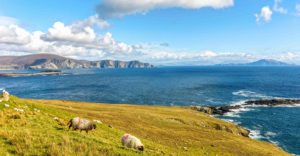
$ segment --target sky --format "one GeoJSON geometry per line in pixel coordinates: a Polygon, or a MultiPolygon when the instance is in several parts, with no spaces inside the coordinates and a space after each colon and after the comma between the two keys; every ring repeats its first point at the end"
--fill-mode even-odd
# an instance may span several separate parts
{"type": "Polygon", "coordinates": [[[0,55],[23,55],[39,53],[50,53],[78,59],[95,60],[109,59],[128,60],[138,60],[158,65],[208,65],[224,63],[236,63],[249,62],[261,59],[274,59],[290,63],[300,64],[300,0],[90,0],[86,1],[82,0],[32,0],[28,1],[20,0],[0,0],[0,55]]]}

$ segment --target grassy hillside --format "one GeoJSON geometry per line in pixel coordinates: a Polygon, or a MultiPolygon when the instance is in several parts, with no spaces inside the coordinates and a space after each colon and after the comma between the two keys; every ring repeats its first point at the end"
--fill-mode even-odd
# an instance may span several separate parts
{"type": "Polygon", "coordinates": [[[269,143],[250,139],[241,135],[244,129],[233,124],[217,119],[211,117],[205,114],[191,110],[174,107],[146,106],[132,105],[123,105],[101,104],[69,101],[20,99],[12,96],[10,102],[0,102],[0,155],[290,155],[278,147],[269,143]],[[73,131],[67,129],[66,124],[70,119],[78,116],[92,120],[96,119],[101,120],[104,124],[97,124],[97,129],[87,134],[85,132],[73,131]],[[121,136],[125,133],[129,133],[139,137],[145,146],[145,151],[143,152],[121,146],[121,136]],[[16,107],[20,109],[24,109],[24,112],[12,111],[16,107]],[[10,105],[10,108],[4,107],[5,103],[10,105]],[[59,120],[54,120],[55,116],[59,120]],[[107,126],[111,124],[113,128],[107,126]]]}

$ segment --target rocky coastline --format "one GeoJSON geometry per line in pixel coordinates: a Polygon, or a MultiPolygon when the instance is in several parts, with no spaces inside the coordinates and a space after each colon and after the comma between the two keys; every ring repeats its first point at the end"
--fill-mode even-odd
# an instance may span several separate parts
{"type": "Polygon", "coordinates": [[[255,105],[262,106],[281,106],[285,105],[288,106],[292,106],[296,104],[300,104],[300,100],[296,99],[261,99],[259,100],[251,100],[244,102],[246,103],[241,105],[237,105],[231,106],[232,105],[218,107],[212,106],[183,106],[183,108],[191,109],[194,110],[198,111],[203,112],[210,115],[223,115],[226,113],[231,112],[234,110],[239,109],[245,106],[255,105]]]}

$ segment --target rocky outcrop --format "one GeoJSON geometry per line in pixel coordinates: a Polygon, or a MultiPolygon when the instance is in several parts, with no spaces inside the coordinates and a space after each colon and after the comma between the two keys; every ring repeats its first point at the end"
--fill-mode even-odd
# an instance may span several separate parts
{"type": "Polygon", "coordinates": [[[201,112],[203,112],[207,114],[214,115],[224,115],[226,113],[230,112],[235,109],[239,109],[243,106],[239,105],[235,105],[237,106],[224,106],[220,107],[208,106],[183,106],[183,108],[185,108],[195,110],[201,112]]]}
{"type": "Polygon", "coordinates": [[[290,99],[262,99],[260,100],[255,100],[247,101],[245,105],[263,105],[270,106],[285,105],[289,105],[300,104],[300,100],[290,99]]]}
{"type": "Polygon", "coordinates": [[[225,125],[215,124],[215,127],[213,127],[217,130],[223,130],[228,132],[231,133],[238,135],[241,135],[245,137],[249,137],[250,131],[240,126],[237,126],[233,129],[228,126],[225,125]]]}
{"type": "Polygon", "coordinates": [[[139,61],[135,60],[136,61],[126,61],[110,60],[90,61],[82,60],[78,60],[50,54],[34,54],[36,55],[16,56],[0,56],[0,69],[68,69],[91,68],[153,68],[154,66],[148,63],[143,63],[139,61]]]}

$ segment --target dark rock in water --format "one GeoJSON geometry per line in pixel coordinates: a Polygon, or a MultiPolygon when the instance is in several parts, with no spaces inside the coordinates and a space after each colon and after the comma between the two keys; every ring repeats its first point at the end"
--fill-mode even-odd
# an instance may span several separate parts
{"type": "Polygon", "coordinates": [[[265,105],[270,106],[285,105],[289,105],[300,104],[300,100],[290,99],[263,99],[259,100],[255,100],[247,101],[246,104],[243,105],[265,105]]]}
{"type": "Polygon", "coordinates": [[[222,111],[223,114],[229,112],[233,109],[239,109],[243,107],[241,105],[237,105],[235,106],[223,106],[217,109],[221,111],[222,111]]]}
{"type": "Polygon", "coordinates": [[[222,113],[215,107],[203,106],[184,106],[184,108],[195,110],[197,111],[206,113],[212,115],[218,114],[222,113]]]}
{"type": "Polygon", "coordinates": [[[235,109],[239,109],[243,106],[239,105],[235,105],[237,106],[224,106],[217,108],[218,107],[208,106],[184,106],[184,108],[186,108],[202,112],[212,115],[224,115],[226,113],[231,112],[231,110],[235,109]]]}

